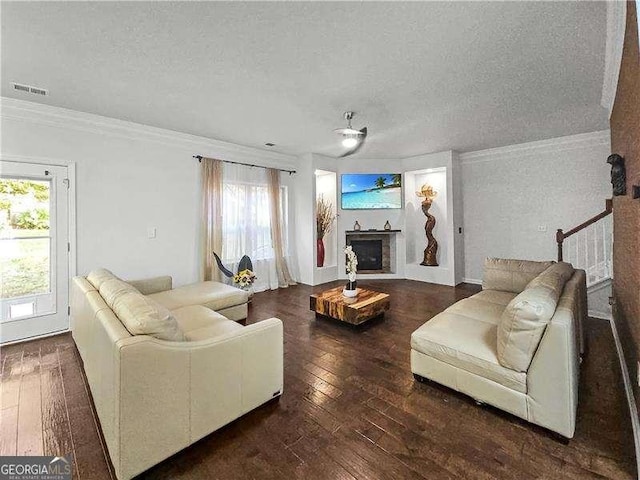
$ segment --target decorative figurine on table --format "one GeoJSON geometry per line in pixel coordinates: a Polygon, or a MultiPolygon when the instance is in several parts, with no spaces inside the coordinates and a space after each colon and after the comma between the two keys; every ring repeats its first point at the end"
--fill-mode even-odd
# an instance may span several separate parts
{"type": "Polygon", "coordinates": [[[419,197],[424,198],[421,204],[422,210],[427,218],[425,225],[425,232],[428,242],[421,265],[426,266],[438,266],[437,255],[438,244],[432,233],[434,227],[436,223],[435,217],[429,213],[429,209],[431,206],[433,201],[437,195],[437,193],[429,184],[425,184],[421,187],[421,191],[415,193],[419,197]]]}
{"type": "Polygon", "coordinates": [[[244,255],[241,259],[238,265],[238,272],[235,274],[224,266],[219,256],[214,251],[213,253],[214,257],[219,268],[226,277],[232,279],[233,283],[239,288],[249,292],[251,297],[252,295],[251,287],[257,277],[252,270],[252,263],[250,257],[244,255]]]}
{"type": "Polygon", "coordinates": [[[346,270],[348,278],[348,282],[343,290],[343,295],[346,297],[355,297],[357,294],[357,286],[356,277],[358,261],[357,260],[357,256],[350,245],[345,248],[344,252],[346,255],[346,270]]]}

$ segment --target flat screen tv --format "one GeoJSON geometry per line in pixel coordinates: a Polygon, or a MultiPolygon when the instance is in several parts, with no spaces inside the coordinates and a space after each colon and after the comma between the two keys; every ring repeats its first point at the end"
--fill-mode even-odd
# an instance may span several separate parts
{"type": "Polygon", "coordinates": [[[402,178],[401,174],[343,174],[341,177],[341,209],[346,210],[369,209],[398,209],[402,208],[402,178]]]}

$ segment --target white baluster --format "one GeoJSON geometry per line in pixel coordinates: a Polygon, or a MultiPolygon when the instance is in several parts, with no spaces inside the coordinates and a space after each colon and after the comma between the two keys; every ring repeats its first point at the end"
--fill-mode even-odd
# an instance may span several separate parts
{"type": "Polygon", "coordinates": [[[602,277],[609,277],[609,258],[607,255],[607,219],[606,217],[602,223],[602,277]]]}
{"type": "Polygon", "coordinates": [[[594,281],[598,281],[600,276],[599,270],[598,259],[598,236],[597,236],[595,227],[591,230],[593,230],[593,250],[594,256],[593,260],[594,270],[594,274],[595,278],[594,281]]]}
{"type": "MultiPolygon", "coordinates": [[[[588,229],[587,229],[583,231],[585,232],[583,244],[584,244],[584,267],[587,272],[589,271],[588,252],[588,229]]],[[[587,283],[589,283],[589,279],[587,277],[587,283]]]]}

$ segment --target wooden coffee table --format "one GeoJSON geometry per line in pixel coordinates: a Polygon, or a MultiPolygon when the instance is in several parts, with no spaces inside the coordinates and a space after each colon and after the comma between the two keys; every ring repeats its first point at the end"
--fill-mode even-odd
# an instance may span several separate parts
{"type": "Polygon", "coordinates": [[[366,321],[381,315],[390,308],[390,300],[388,294],[374,291],[362,288],[357,288],[357,297],[349,298],[342,295],[343,286],[310,295],[310,309],[318,314],[330,317],[354,325],[358,325],[366,321]]]}

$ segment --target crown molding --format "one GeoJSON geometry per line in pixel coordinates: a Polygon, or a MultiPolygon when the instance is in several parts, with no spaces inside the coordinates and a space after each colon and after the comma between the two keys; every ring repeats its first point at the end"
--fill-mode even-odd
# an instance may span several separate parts
{"type": "Polygon", "coordinates": [[[534,156],[546,153],[555,153],[565,151],[604,145],[610,145],[610,131],[608,130],[594,132],[554,138],[545,140],[512,145],[472,152],[460,153],[459,158],[461,163],[466,164],[501,160],[512,159],[519,159],[523,157],[534,156]]]}
{"type": "Polygon", "coordinates": [[[0,97],[0,118],[20,121],[128,139],[150,141],[173,147],[180,147],[192,149],[194,154],[221,158],[226,160],[247,161],[265,166],[294,167],[298,164],[295,156],[193,135],[103,116],[6,97],[0,97]]]}
{"type": "Polygon", "coordinates": [[[626,24],[626,0],[607,1],[607,21],[605,63],[601,101],[601,106],[607,110],[610,118],[615,100],[622,57],[626,24]]]}

